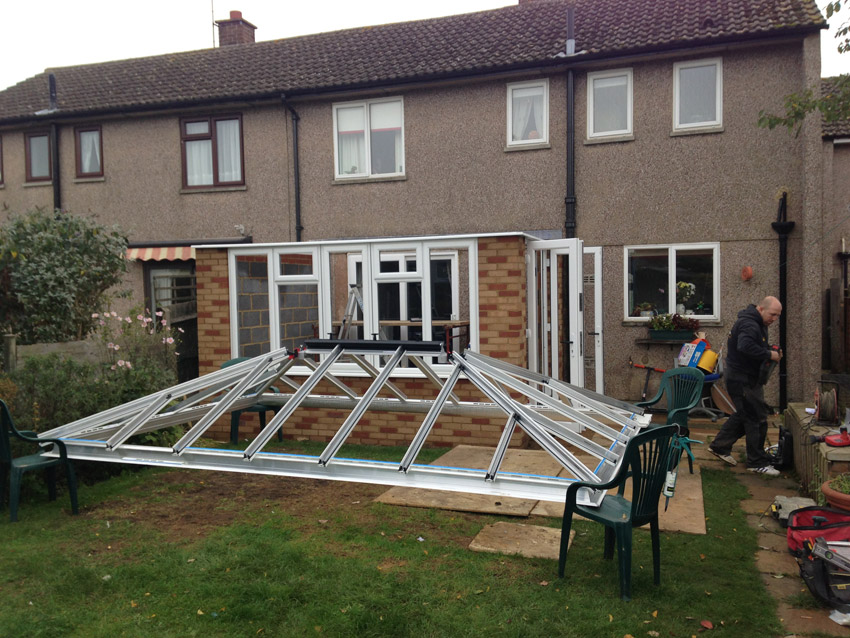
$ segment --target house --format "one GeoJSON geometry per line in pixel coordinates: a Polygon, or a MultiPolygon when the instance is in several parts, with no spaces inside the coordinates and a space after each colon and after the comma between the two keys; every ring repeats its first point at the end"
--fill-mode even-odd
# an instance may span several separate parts
{"type": "MultiPolygon", "coordinates": [[[[220,48],[49,70],[0,92],[1,214],[52,205],[121,224],[130,234],[136,294],[159,306],[174,300],[156,297],[155,284],[163,276],[166,289],[197,289],[200,372],[212,371],[227,359],[314,335],[339,334],[353,286],[363,291],[346,328],[361,337],[449,338],[542,372],[625,399],[638,400],[647,379],[629,361],[670,368],[679,344],[649,343],[641,307],[694,315],[717,351],[740,309],[768,294],[784,294],[783,333],[787,368],[770,383],[773,402],[809,398],[822,371],[826,289],[841,267],[830,222],[850,197],[842,136],[825,138],[819,122],[810,117],[797,137],[756,127],[759,110],[780,110],[785,95],[819,83],[822,18],[813,0],[642,0],[521,0],[518,5],[483,12],[254,43],[254,26],[235,11],[220,24],[220,48]],[[677,283],[693,284],[691,296],[676,297],[677,283]]],[[[416,372],[399,372],[415,388],[416,372]]]]}

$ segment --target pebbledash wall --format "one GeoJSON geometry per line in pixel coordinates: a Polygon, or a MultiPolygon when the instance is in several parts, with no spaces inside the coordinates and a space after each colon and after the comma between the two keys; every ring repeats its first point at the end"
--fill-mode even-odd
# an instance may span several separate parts
{"type": "MultiPolygon", "coordinates": [[[[527,367],[527,342],[525,334],[527,315],[525,239],[519,236],[478,239],[478,259],[480,338],[480,352],[520,366],[527,367]]],[[[232,357],[230,335],[228,257],[226,249],[205,248],[196,250],[198,322],[199,373],[206,374],[218,370],[223,362],[232,357]]],[[[447,447],[463,443],[475,445],[496,445],[508,417],[477,417],[441,415],[428,438],[429,445],[447,447]]],[[[350,436],[348,442],[387,445],[405,445],[411,441],[425,414],[367,411],[350,436]]],[[[301,407],[284,425],[284,435],[290,439],[329,441],[348,415],[347,411],[301,407]]],[[[411,398],[433,398],[439,390],[425,378],[392,378],[393,383],[411,398]]],[[[460,381],[454,393],[463,400],[487,400],[468,382],[460,381]]],[[[240,436],[249,436],[258,432],[259,424],[255,414],[243,414],[240,426],[240,436]]],[[[224,417],[209,429],[209,436],[226,441],[229,434],[229,417],[224,417]]],[[[372,381],[367,378],[347,377],[343,380],[361,394],[372,381]]],[[[528,444],[527,436],[518,430],[511,440],[512,447],[522,447],[528,444]]],[[[317,393],[337,394],[335,389],[319,384],[317,393]]],[[[391,396],[384,391],[380,396],[391,396]]]]}

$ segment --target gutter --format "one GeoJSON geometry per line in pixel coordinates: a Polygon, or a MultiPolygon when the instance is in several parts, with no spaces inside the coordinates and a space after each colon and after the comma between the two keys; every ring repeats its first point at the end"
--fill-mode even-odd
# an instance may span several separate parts
{"type": "Polygon", "coordinates": [[[302,232],[304,228],[302,224],[301,213],[300,171],[299,154],[299,140],[298,135],[300,118],[296,111],[288,102],[285,94],[281,94],[280,98],[283,105],[291,114],[293,133],[293,148],[292,153],[294,165],[293,169],[294,177],[295,219],[296,242],[302,242],[302,232]]]}
{"type": "Polygon", "coordinates": [[[128,248],[177,247],[199,245],[211,245],[250,244],[254,243],[251,234],[240,238],[198,239],[161,240],[128,241],[128,248]]]}

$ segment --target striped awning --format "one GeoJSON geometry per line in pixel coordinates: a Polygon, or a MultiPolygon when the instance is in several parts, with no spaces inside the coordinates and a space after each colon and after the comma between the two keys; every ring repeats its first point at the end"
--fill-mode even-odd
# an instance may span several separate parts
{"type": "Polygon", "coordinates": [[[188,260],[195,259],[195,249],[191,246],[166,246],[161,247],[127,248],[127,260],[153,261],[188,260]]]}

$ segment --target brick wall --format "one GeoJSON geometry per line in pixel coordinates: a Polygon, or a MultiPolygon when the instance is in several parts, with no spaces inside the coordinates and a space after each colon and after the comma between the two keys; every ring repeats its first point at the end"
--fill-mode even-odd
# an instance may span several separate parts
{"type": "MultiPolygon", "coordinates": [[[[527,351],[525,335],[526,313],[525,241],[520,237],[485,238],[479,241],[480,340],[482,353],[522,366],[527,366],[527,351]]],[[[229,323],[227,309],[227,265],[226,250],[197,250],[200,373],[205,374],[219,369],[221,363],[230,358],[229,323]]],[[[428,445],[449,447],[460,443],[493,446],[498,440],[508,417],[480,417],[441,415],[428,438],[428,445]]],[[[367,412],[349,437],[348,442],[406,446],[412,439],[426,414],[371,411],[367,412]]],[[[317,408],[300,408],[284,425],[284,435],[290,438],[329,441],[347,416],[348,411],[317,408]]],[[[426,379],[396,379],[392,381],[410,398],[434,398],[439,389],[426,379]]],[[[474,386],[462,381],[456,388],[456,395],[467,401],[487,401],[474,386]]],[[[244,414],[241,421],[240,436],[249,438],[259,430],[259,423],[256,414],[244,414]]],[[[224,441],[229,436],[229,418],[220,420],[207,434],[224,441]]],[[[344,378],[345,382],[361,394],[370,386],[371,378],[344,378]]],[[[338,394],[337,390],[324,382],[315,389],[318,394],[338,394]]],[[[512,439],[512,446],[525,446],[528,438],[520,431],[512,439]]],[[[392,396],[385,388],[380,396],[392,396]]]]}

